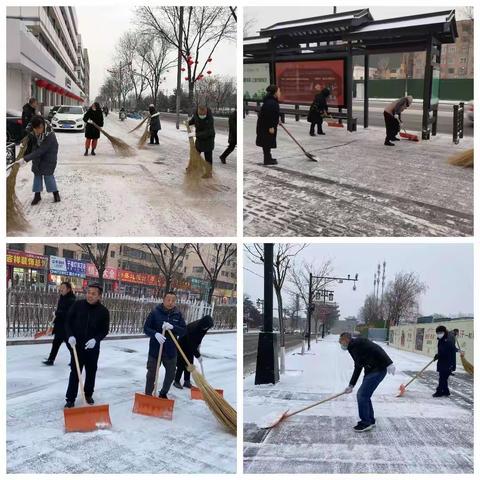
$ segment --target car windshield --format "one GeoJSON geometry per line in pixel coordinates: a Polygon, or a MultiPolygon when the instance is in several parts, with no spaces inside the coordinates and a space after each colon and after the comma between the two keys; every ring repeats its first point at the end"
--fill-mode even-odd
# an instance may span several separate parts
{"type": "Polygon", "coordinates": [[[63,106],[58,109],[57,113],[62,114],[71,114],[82,115],[83,111],[82,107],[78,106],[63,106]]]}

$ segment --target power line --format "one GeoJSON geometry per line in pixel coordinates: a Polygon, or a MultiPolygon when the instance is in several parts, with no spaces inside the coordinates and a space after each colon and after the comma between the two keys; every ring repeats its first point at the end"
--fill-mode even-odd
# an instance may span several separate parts
{"type": "Polygon", "coordinates": [[[263,279],[264,278],[263,275],[261,275],[253,271],[246,267],[242,267],[245,269],[243,270],[246,270],[251,273],[263,279]]]}

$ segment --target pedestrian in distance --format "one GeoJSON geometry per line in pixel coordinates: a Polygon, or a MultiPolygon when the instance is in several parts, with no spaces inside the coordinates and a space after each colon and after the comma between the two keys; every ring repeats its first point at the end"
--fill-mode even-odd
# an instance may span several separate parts
{"type": "Polygon", "coordinates": [[[27,127],[28,127],[32,119],[36,114],[36,109],[38,108],[38,104],[37,100],[33,97],[29,99],[28,103],[25,104],[22,109],[22,126],[24,130],[24,134],[28,133],[27,131],[27,127]]]}
{"type": "Polygon", "coordinates": [[[155,393],[153,390],[155,381],[157,362],[159,354],[160,345],[163,345],[161,360],[165,370],[165,375],[162,388],[159,393],[159,398],[168,399],[167,395],[174,380],[177,361],[177,354],[176,347],[167,330],[170,330],[177,339],[183,337],[186,333],[186,325],[182,314],[176,306],[176,293],[173,291],[167,291],[163,299],[163,303],[158,305],[151,311],[146,320],[144,326],[144,333],[150,338],[148,355],[145,394],[150,396],[155,393]],[[162,334],[163,330],[165,330],[165,335],[162,334]]]}
{"type": "Polygon", "coordinates": [[[261,108],[258,116],[256,130],[256,145],[263,149],[263,157],[264,165],[274,165],[278,164],[277,160],[273,158],[272,159],[271,150],[277,148],[276,140],[277,134],[277,130],[280,117],[280,108],[279,104],[280,90],[276,85],[269,85],[266,89],[266,94],[263,100],[261,108]]]}
{"type": "MultiPolygon", "coordinates": [[[[187,358],[192,365],[194,357],[202,364],[202,357],[200,351],[200,346],[203,339],[209,329],[213,327],[214,322],[210,315],[206,315],[200,319],[187,325],[186,330],[186,335],[179,339],[179,343],[187,358]]],[[[187,370],[187,366],[182,356],[178,354],[177,359],[177,367],[174,384],[176,388],[182,389],[183,387],[190,388],[192,387],[190,380],[190,372],[187,370]],[[184,383],[182,388],[181,382],[182,374],[184,377],[184,383]]]]}
{"type": "Polygon", "coordinates": [[[394,146],[394,141],[400,141],[400,139],[396,136],[400,131],[402,123],[401,115],[404,110],[412,105],[413,100],[413,96],[406,96],[387,105],[384,110],[384,116],[386,131],[386,136],[384,145],[389,146],[394,146]]]}
{"type": "Polygon", "coordinates": [[[88,156],[88,151],[91,146],[91,155],[96,156],[95,150],[97,146],[100,135],[100,131],[93,123],[102,128],[104,124],[104,119],[102,111],[99,102],[94,102],[87,111],[82,119],[86,123],[85,128],[85,149],[84,156],[88,156]]]}
{"type": "MultiPolygon", "coordinates": [[[[84,387],[84,391],[87,403],[91,405],[94,404],[93,396],[101,342],[109,333],[110,316],[109,311],[101,302],[103,289],[99,283],[93,283],[88,286],[85,299],[75,301],[67,313],[67,319],[65,323],[65,330],[68,341],[72,349],[75,347],[77,354],[81,373],[84,368],[86,373],[84,387]]],[[[66,396],[65,408],[73,408],[78,391],[79,380],[76,368],[75,359],[72,351],[71,360],[71,368],[66,396]]]]}
{"type": "Polygon", "coordinates": [[[395,375],[395,368],[393,362],[384,350],[377,344],[365,338],[353,338],[350,332],[345,332],[340,335],[339,342],[342,349],[349,352],[354,362],[354,371],[348,386],[344,392],[348,394],[352,392],[357,382],[363,368],[364,371],[364,377],[361,385],[357,393],[357,401],[360,420],[354,428],[355,432],[363,432],[371,430],[375,426],[376,422],[371,398],[374,392],[385,377],[387,373],[395,375]]]}
{"type": "Polygon", "coordinates": [[[61,345],[64,341],[71,354],[71,348],[66,338],[65,327],[66,317],[70,307],[74,304],[76,297],[72,289],[71,282],[65,281],[60,284],[59,290],[60,295],[55,312],[53,333],[54,337],[50,353],[47,359],[42,363],[48,366],[52,366],[53,365],[61,345]]]}
{"type": "Polygon", "coordinates": [[[434,360],[437,361],[437,371],[439,375],[439,382],[436,391],[432,396],[435,398],[446,396],[450,396],[450,392],[448,384],[448,380],[455,367],[456,361],[456,354],[457,350],[449,335],[449,334],[445,326],[441,325],[436,328],[437,346],[437,353],[434,357],[434,360]]]}
{"type": "Polygon", "coordinates": [[[150,104],[149,107],[150,121],[149,119],[150,124],[149,128],[150,134],[150,140],[149,144],[151,145],[155,144],[158,145],[159,143],[158,131],[161,130],[160,115],[156,110],[153,104],[150,104]]]}
{"type": "Polygon", "coordinates": [[[54,132],[48,126],[44,118],[36,115],[31,119],[30,123],[32,131],[29,135],[29,146],[26,153],[22,159],[18,161],[21,164],[25,164],[31,161],[32,165],[31,169],[34,175],[32,191],[35,193],[31,205],[37,205],[41,200],[41,194],[44,182],[47,192],[53,193],[54,202],[60,202],[60,197],[54,174],[57,165],[58,147],[58,143],[54,132]]]}
{"type": "Polygon", "coordinates": [[[307,119],[310,124],[310,136],[315,136],[315,126],[317,126],[317,131],[318,135],[325,135],[322,128],[323,119],[328,113],[328,107],[327,100],[330,95],[330,90],[327,88],[323,88],[320,92],[316,94],[314,99],[310,107],[309,113],[307,119]]]}
{"type": "Polygon", "coordinates": [[[211,110],[204,104],[199,104],[196,109],[194,114],[190,120],[189,125],[195,125],[195,147],[199,153],[203,153],[207,164],[207,171],[201,178],[212,178],[213,162],[213,156],[215,133],[214,119],[211,110]]]}
{"type": "Polygon", "coordinates": [[[237,144],[237,112],[235,108],[234,111],[229,115],[228,122],[229,133],[228,140],[228,145],[224,152],[219,157],[222,163],[224,164],[226,163],[226,159],[234,150],[237,144]]]}
{"type": "Polygon", "coordinates": [[[102,110],[103,110],[103,113],[105,117],[107,117],[109,112],[108,106],[106,105],[105,105],[102,110]]]}

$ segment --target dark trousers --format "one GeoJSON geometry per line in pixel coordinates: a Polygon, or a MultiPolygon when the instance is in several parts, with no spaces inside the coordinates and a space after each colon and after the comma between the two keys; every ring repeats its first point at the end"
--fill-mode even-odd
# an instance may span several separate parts
{"type": "Polygon", "coordinates": [[[204,152],[203,152],[205,160],[209,163],[212,164],[213,162],[213,151],[206,151],[204,152]]]}
{"type": "Polygon", "coordinates": [[[439,374],[439,383],[436,390],[437,393],[443,395],[449,395],[450,393],[448,385],[448,379],[450,375],[450,371],[443,370],[438,372],[439,374]]]}
{"type": "Polygon", "coordinates": [[[222,158],[224,160],[233,152],[236,146],[236,143],[229,143],[227,148],[225,150],[220,156],[220,158],[222,158]]]}
{"type": "Polygon", "coordinates": [[[322,125],[323,121],[323,118],[319,120],[321,121],[311,122],[310,127],[310,134],[314,134],[315,132],[315,126],[317,126],[317,133],[319,134],[323,133],[322,125]]]}
{"type": "MultiPolygon", "coordinates": [[[[85,395],[88,397],[93,395],[98,361],[100,349],[98,347],[93,349],[79,349],[77,343],[77,352],[80,366],[80,370],[82,373],[84,366],[86,374],[85,376],[84,391],[85,395]]],[[[71,369],[68,386],[66,394],[66,400],[74,402],[78,392],[79,381],[76,369],[75,360],[72,352],[71,357],[71,369]]]]}
{"type": "Polygon", "coordinates": [[[387,373],[386,369],[384,370],[370,373],[364,376],[362,384],[357,393],[357,399],[359,416],[361,421],[370,425],[375,423],[375,420],[373,406],[371,400],[372,395],[387,373]]]}
{"type": "Polygon", "coordinates": [[[158,131],[151,131],[150,134],[150,144],[157,144],[158,146],[159,142],[158,131]]]}
{"type": "Polygon", "coordinates": [[[272,160],[271,149],[270,147],[261,147],[263,148],[264,162],[265,163],[267,163],[271,161],[272,160]]]}
{"type": "Polygon", "coordinates": [[[63,335],[55,333],[50,353],[48,357],[48,361],[54,362],[58,353],[59,349],[64,341],[67,347],[71,354],[71,348],[67,341],[65,339],[63,335]]]}
{"type": "Polygon", "coordinates": [[[386,141],[393,140],[400,131],[400,128],[398,120],[392,115],[387,112],[384,111],[384,116],[386,131],[386,141]]]}
{"type": "MultiPolygon", "coordinates": [[[[161,359],[161,365],[163,365],[165,369],[165,375],[162,388],[161,387],[160,394],[167,394],[174,380],[175,376],[175,369],[177,361],[176,354],[173,358],[168,358],[164,352],[161,359]]],[[[152,395],[154,387],[156,371],[157,359],[159,357],[148,356],[147,365],[146,383],[145,392],[146,395],[152,395]]]]}
{"type": "MultiPolygon", "coordinates": [[[[184,382],[190,382],[190,373],[187,369],[187,366],[182,356],[180,354],[177,359],[177,367],[175,377],[175,382],[180,382],[183,373],[184,376],[184,382]]],[[[183,350],[189,362],[193,364],[194,354],[191,352],[183,350]]]]}

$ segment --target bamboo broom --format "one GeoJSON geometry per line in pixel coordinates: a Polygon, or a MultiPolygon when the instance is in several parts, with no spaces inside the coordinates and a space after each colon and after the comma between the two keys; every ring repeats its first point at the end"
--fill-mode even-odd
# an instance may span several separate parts
{"type": "MultiPolygon", "coordinates": [[[[473,376],[474,374],[474,366],[469,362],[465,359],[464,354],[465,353],[461,353],[460,355],[462,365],[465,371],[469,374],[473,376]]],[[[462,351],[457,338],[457,340],[456,341],[458,349],[462,352],[462,351]]]]}
{"type": "Polygon", "coordinates": [[[169,334],[176,346],[179,352],[183,358],[187,366],[187,370],[191,373],[195,383],[202,392],[203,398],[211,411],[221,424],[227,428],[232,434],[236,435],[237,431],[237,421],[236,410],[212,387],[208,383],[204,377],[198,372],[193,364],[189,362],[189,361],[172,332],[168,330],[169,334]]]}
{"type": "MultiPolygon", "coordinates": [[[[189,141],[190,147],[189,158],[189,162],[186,168],[186,172],[188,176],[195,179],[199,179],[205,174],[209,173],[210,165],[203,158],[198,151],[195,146],[195,142],[193,137],[189,136],[189,141]]],[[[187,120],[185,124],[189,135],[191,134],[191,128],[187,120]]]]}
{"type": "Polygon", "coordinates": [[[448,163],[452,165],[465,167],[469,168],[473,168],[474,164],[474,160],[473,149],[469,149],[459,153],[452,156],[448,159],[448,163]]]}
{"type": "Polygon", "coordinates": [[[92,121],[91,122],[99,131],[105,135],[112,145],[116,153],[123,157],[135,156],[135,150],[127,144],[121,140],[109,134],[103,129],[98,125],[92,121]]]}
{"type": "Polygon", "coordinates": [[[22,139],[19,151],[15,163],[6,169],[10,169],[9,175],[7,177],[6,193],[7,211],[7,232],[17,232],[24,231],[28,229],[29,224],[24,215],[22,206],[15,192],[16,180],[20,166],[17,162],[23,158],[28,142],[28,135],[22,139]]]}
{"type": "Polygon", "coordinates": [[[141,127],[145,122],[146,121],[149,119],[149,116],[145,117],[139,124],[140,125],[138,125],[128,132],[129,134],[132,133],[141,127]]]}
{"type": "Polygon", "coordinates": [[[139,147],[137,148],[143,148],[150,134],[149,129],[149,123],[147,123],[146,126],[145,130],[141,137],[140,138],[137,146],[139,147]]]}

